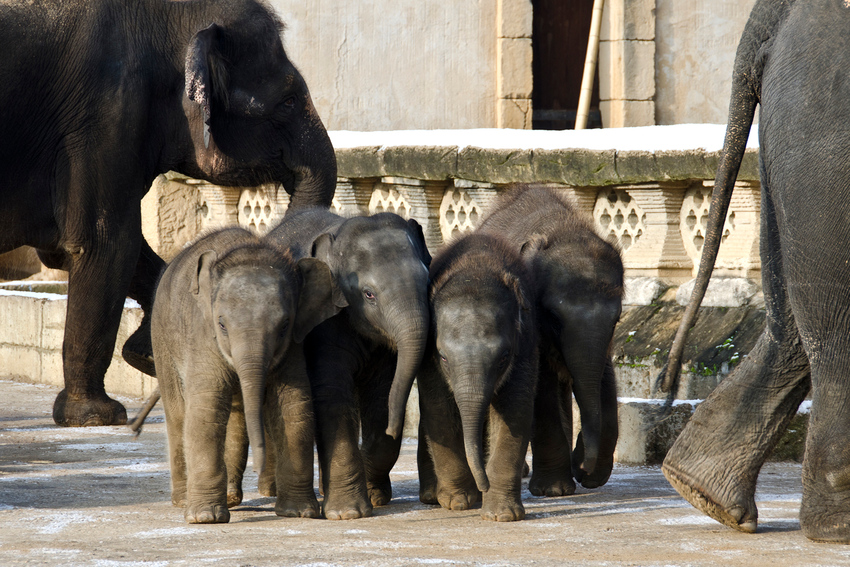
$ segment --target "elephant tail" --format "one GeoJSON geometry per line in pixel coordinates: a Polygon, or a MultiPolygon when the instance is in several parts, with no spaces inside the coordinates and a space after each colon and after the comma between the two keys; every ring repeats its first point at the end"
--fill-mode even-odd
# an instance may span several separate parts
{"type": "Polygon", "coordinates": [[[759,0],[753,9],[744,31],[737,50],[732,82],[732,89],[726,134],[713,189],[702,254],[694,288],[672,344],[667,362],[656,380],[656,387],[668,394],[668,405],[675,395],[678,384],[683,353],[690,328],[694,325],[698,310],[706,292],[719,249],[724,225],[734,186],[744,155],[755,112],[761,93],[761,83],[765,59],[776,32],[787,15],[793,0],[776,1],[759,0]]]}

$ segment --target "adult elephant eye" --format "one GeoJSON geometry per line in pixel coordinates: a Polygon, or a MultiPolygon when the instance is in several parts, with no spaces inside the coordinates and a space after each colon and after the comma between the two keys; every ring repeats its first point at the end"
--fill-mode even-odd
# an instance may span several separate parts
{"type": "Polygon", "coordinates": [[[290,109],[295,107],[297,101],[297,97],[294,95],[292,95],[288,97],[283,101],[283,105],[287,108],[290,109]]]}

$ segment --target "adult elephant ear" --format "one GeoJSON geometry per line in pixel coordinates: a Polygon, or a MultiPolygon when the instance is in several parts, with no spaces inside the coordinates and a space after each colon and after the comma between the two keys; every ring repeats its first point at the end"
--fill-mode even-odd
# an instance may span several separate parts
{"type": "Polygon", "coordinates": [[[221,99],[227,106],[227,70],[223,57],[219,54],[218,46],[223,35],[223,29],[218,25],[214,23],[206,28],[197,32],[192,39],[187,49],[185,67],[185,84],[186,94],[189,99],[201,106],[204,120],[204,144],[208,149],[210,138],[210,126],[212,102],[214,98],[221,99]]]}

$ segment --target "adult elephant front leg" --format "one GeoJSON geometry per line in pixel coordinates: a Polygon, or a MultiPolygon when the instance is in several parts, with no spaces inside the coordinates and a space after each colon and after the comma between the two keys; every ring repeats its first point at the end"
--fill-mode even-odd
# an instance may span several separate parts
{"type": "Polygon", "coordinates": [[[140,212],[137,204],[122,217],[114,212],[99,212],[98,218],[82,220],[85,229],[70,230],[64,244],[68,257],[69,279],[68,300],[63,347],[63,364],[65,388],[57,397],[53,410],[54,421],[60,426],[93,426],[126,424],[127,419],[125,407],[107,396],[104,385],[104,377],[111,360],[124,303],[137,262],[141,241],[140,212]]]}

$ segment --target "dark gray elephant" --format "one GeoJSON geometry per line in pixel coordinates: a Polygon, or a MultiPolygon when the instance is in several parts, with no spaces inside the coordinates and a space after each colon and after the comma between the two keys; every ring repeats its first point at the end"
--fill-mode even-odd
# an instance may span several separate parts
{"type": "Polygon", "coordinates": [[[536,495],[559,496],[573,493],[575,488],[573,477],[585,487],[593,489],[607,482],[613,467],[613,455],[618,435],[616,387],[610,349],[614,328],[620,316],[623,290],[623,266],[618,250],[598,236],[589,221],[551,189],[540,186],[517,186],[508,191],[478,228],[479,232],[499,234],[506,237],[530,264],[535,282],[535,298],[541,337],[540,371],[535,409],[535,423],[532,443],[533,463],[529,490],[536,495]],[[580,410],[581,430],[572,453],[572,425],[571,392],[580,410]]]}
{"type": "Polygon", "coordinates": [[[850,247],[850,207],[845,200],[850,192],[850,4],[843,0],[758,1],[752,11],[737,50],[727,131],[714,188],[704,249],[694,290],[671,350],[662,387],[674,392],[686,338],[707,287],[721,239],[723,225],[757,104],[761,105],[759,129],[762,200],[760,249],[766,313],[766,327],[752,351],[698,408],[664,460],[663,471],[673,486],[694,506],[724,524],[744,532],[756,531],[758,516],[754,496],[759,470],[811,388],[813,400],[803,465],[803,493],[800,521],[804,534],[814,541],[850,543],[850,380],[847,373],[850,360],[850,247]]]}
{"type": "Polygon", "coordinates": [[[240,228],[228,228],[205,236],[179,254],[166,269],[159,284],[152,312],[152,337],[160,390],[166,415],[174,505],[186,506],[185,517],[191,523],[229,522],[229,507],[241,502],[241,482],[247,458],[247,439],[253,449],[255,471],[262,473],[266,458],[264,426],[271,438],[275,457],[276,513],[283,516],[317,517],[320,511],[313,487],[313,456],[314,422],[310,387],[301,347],[289,349],[290,344],[300,343],[313,327],[339,311],[332,299],[335,287],[328,266],[310,257],[294,262],[288,252],[240,228]]]}
{"type": "Polygon", "coordinates": [[[309,334],[304,344],[317,418],[317,442],[324,494],[323,511],[328,519],[350,519],[370,515],[373,507],[387,504],[392,494],[389,473],[399,454],[407,399],[425,350],[429,325],[429,312],[427,295],[429,255],[419,223],[388,213],[346,219],[324,210],[314,209],[288,215],[269,235],[281,245],[291,248],[295,257],[313,256],[328,264],[348,306],[339,314],[320,325],[309,334]],[[357,448],[362,433],[362,449],[357,448]]]}
{"type": "Polygon", "coordinates": [[[483,519],[502,521],[522,520],[526,514],[521,499],[522,472],[531,434],[538,361],[538,335],[533,304],[533,287],[528,269],[518,251],[502,239],[492,235],[472,234],[458,241],[435,258],[431,266],[430,291],[432,330],[424,362],[418,376],[420,411],[419,459],[420,501],[449,509],[464,510],[481,500],[483,519]]]}
{"type": "MultiPolygon", "coordinates": [[[[124,298],[129,294],[149,314],[156,281],[165,265],[141,237],[140,201],[158,174],[172,170],[223,185],[282,184],[292,196],[292,206],[329,206],[336,186],[336,162],[330,140],[314,108],[305,81],[286,56],[280,38],[281,24],[265,4],[253,0],[189,1],[141,0],[46,0],[42,2],[6,2],[0,8],[0,51],[0,125],[0,253],[25,245],[35,246],[46,266],[69,270],[69,293],[63,352],[64,388],[53,407],[56,424],[76,426],[125,423],[126,409],[106,394],[102,380],[112,356],[124,298]]],[[[143,371],[153,374],[148,317],[124,346],[124,359],[143,371]]]]}

